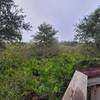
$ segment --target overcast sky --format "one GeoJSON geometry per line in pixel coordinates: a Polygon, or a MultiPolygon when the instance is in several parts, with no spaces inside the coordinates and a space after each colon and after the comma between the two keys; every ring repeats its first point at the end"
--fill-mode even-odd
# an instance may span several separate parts
{"type": "Polygon", "coordinates": [[[24,33],[23,38],[24,41],[29,41],[33,38],[31,36],[36,32],[37,28],[37,26],[44,22],[51,24],[55,29],[59,31],[59,33],[57,35],[58,39],[61,40],[67,40],[65,41],[73,40],[75,33],[75,26],[83,17],[88,15],[92,12],[98,7],[100,6],[100,0],[15,0],[16,4],[20,7],[24,9],[24,12],[27,16],[26,21],[29,21],[33,27],[32,31],[30,32],[22,32],[24,33]]]}

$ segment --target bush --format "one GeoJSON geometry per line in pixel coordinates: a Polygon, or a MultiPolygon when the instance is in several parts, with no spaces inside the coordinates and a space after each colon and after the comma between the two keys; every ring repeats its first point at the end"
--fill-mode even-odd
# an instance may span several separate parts
{"type": "MultiPolygon", "coordinates": [[[[66,89],[74,71],[77,68],[72,65],[74,65],[79,62],[84,60],[88,58],[87,57],[86,55],[82,55],[79,51],[75,52],[75,51],[77,48],[77,46],[74,50],[73,48],[69,50],[66,49],[66,51],[60,53],[60,54],[50,57],[46,57],[32,56],[30,58],[30,51],[27,52],[28,49],[25,48],[25,46],[21,46],[17,45],[18,46],[11,46],[2,52],[0,58],[0,100],[28,100],[29,98],[33,98],[33,96],[38,97],[41,99],[46,100],[61,100],[62,97],[66,89]]],[[[71,48],[70,46],[69,48],[71,48]]],[[[83,66],[83,63],[82,64],[83,66]]]]}

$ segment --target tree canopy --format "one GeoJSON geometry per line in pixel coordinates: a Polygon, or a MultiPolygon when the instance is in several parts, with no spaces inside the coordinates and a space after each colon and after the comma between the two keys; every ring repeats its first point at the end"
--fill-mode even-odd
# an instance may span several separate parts
{"type": "Polygon", "coordinates": [[[26,30],[30,30],[31,27],[29,23],[26,23],[24,19],[25,19],[25,15],[23,15],[23,13],[22,9],[18,9],[18,8],[17,4],[16,6],[13,0],[0,0],[0,44],[7,42],[13,42],[17,40],[18,41],[22,39],[21,31],[22,29],[26,30]]]}
{"type": "Polygon", "coordinates": [[[39,27],[38,25],[38,30],[39,30],[34,37],[35,42],[40,46],[40,45],[43,46],[51,46],[54,42],[56,40],[55,36],[58,31],[57,31],[54,29],[53,28],[50,24],[43,23],[43,25],[42,23],[39,27]]]}
{"type": "Polygon", "coordinates": [[[38,32],[36,32],[36,36],[35,34],[34,38],[36,49],[35,49],[37,54],[40,55],[47,56],[51,55],[55,55],[58,51],[57,52],[58,49],[57,44],[57,40],[55,36],[58,31],[57,31],[49,24],[44,23],[39,26],[38,27],[38,32]]]}
{"type": "Polygon", "coordinates": [[[95,44],[95,47],[100,50],[100,7],[93,12],[93,13],[86,17],[84,17],[84,19],[80,22],[81,23],[77,25],[77,26],[76,33],[77,31],[76,39],[84,42],[89,43],[95,44]]]}

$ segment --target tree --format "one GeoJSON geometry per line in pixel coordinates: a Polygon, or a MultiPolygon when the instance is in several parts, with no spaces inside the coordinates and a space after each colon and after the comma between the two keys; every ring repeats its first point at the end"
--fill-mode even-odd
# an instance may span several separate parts
{"type": "Polygon", "coordinates": [[[22,38],[21,30],[23,29],[26,30],[30,30],[31,27],[29,23],[27,23],[24,21],[25,17],[23,14],[23,13],[22,9],[18,9],[18,6],[16,6],[13,0],[0,0],[0,44],[2,45],[4,43],[11,42],[20,41],[22,38]]]}
{"type": "Polygon", "coordinates": [[[83,19],[80,23],[80,24],[77,25],[77,30],[76,28],[77,35],[75,37],[76,39],[86,43],[91,44],[95,46],[97,50],[100,50],[100,8],[97,9],[91,14],[83,19]]]}
{"type": "Polygon", "coordinates": [[[36,48],[35,49],[36,53],[41,56],[45,56],[54,55],[56,54],[58,49],[57,46],[57,38],[56,40],[55,36],[58,31],[57,31],[49,24],[44,23],[42,24],[38,27],[38,31],[39,30],[34,37],[35,45],[36,48]]]}

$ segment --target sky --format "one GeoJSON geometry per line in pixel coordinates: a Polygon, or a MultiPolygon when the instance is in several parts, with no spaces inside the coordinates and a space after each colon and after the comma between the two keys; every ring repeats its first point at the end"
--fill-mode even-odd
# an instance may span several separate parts
{"type": "Polygon", "coordinates": [[[89,15],[90,14],[97,8],[100,6],[100,0],[15,0],[15,2],[18,6],[19,4],[19,8],[23,8],[24,14],[27,16],[25,20],[27,21],[25,22],[30,22],[32,26],[33,26],[32,31],[28,32],[27,31],[23,31],[23,41],[26,42],[30,42],[28,41],[32,40],[32,35],[34,35],[36,33],[37,29],[38,26],[44,22],[48,23],[46,24],[51,24],[55,29],[59,31],[57,35],[55,36],[57,37],[59,41],[72,41],[74,37],[75,33],[76,34],[75,30],[76,24],[78,24],[84,17],[89,15]]]}

